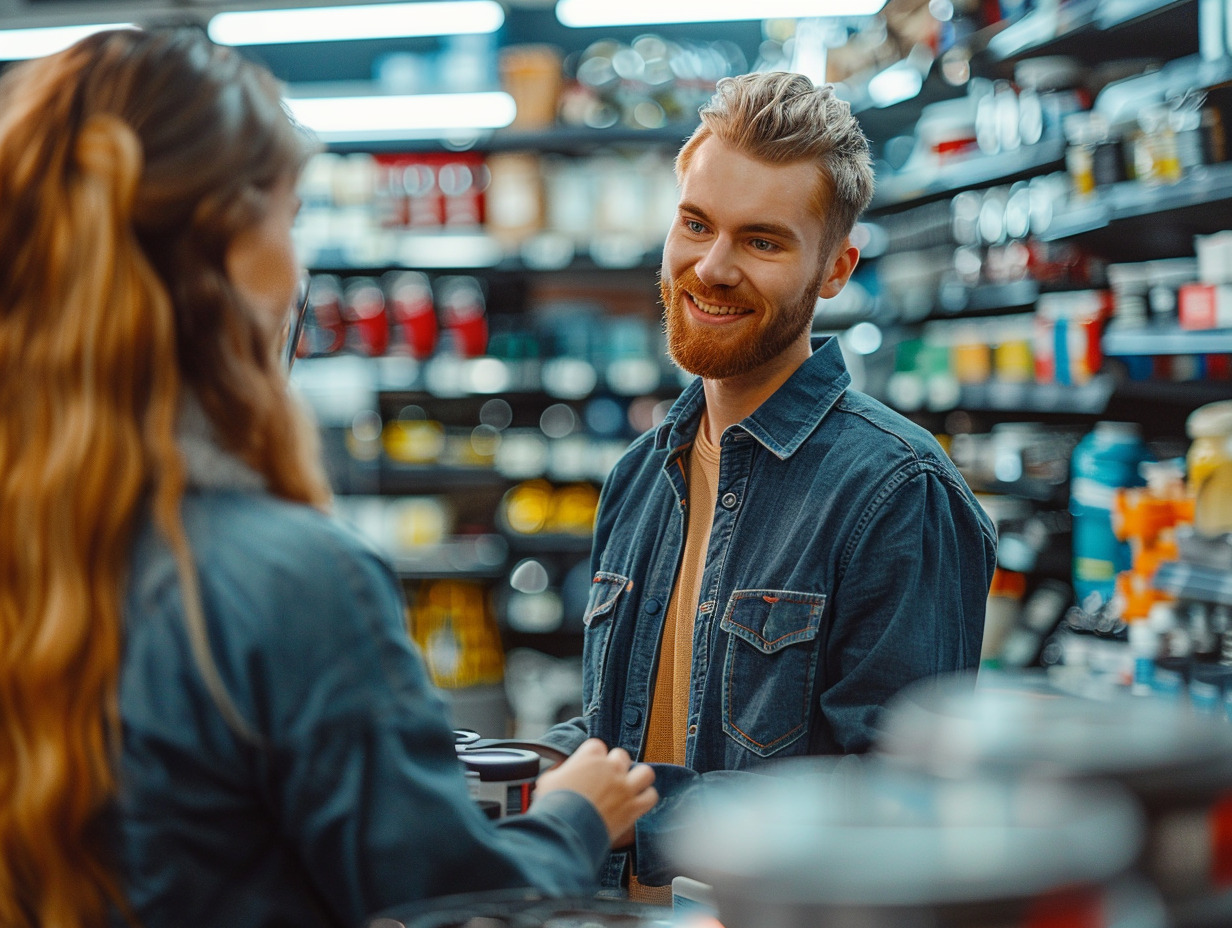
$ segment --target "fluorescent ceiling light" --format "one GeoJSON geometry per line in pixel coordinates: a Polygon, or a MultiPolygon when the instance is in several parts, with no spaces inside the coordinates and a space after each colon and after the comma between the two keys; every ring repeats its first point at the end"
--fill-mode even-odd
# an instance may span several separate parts
{"type": "Polygon", "coordinates": [[[40,57],[56,53],[97,32],[115,29],[132,28],[132,23],[118,23],[53,27],[28,28],[0,30],[0,61],[14,61],[40,57]]]}
{"type": "Polygon", "coordinates": [[[503,92],[296,98],[286,98],[285,102],[296,119],[319,136],[323,142],[396,140],[439,135],[445,133],[498,129],[509,125],[517,114],[513,97],[503,92]]]}
{"type": "Polygon", "coordinates": [[[260,45],[349,40],[492,33],[501,27],[504,21],[503,7],[495,0],[434,0],[430,2],[375,3],[363,5],[223,12],[213,16],[207,32],[216,43],[231,45],[260,45]]]}
{"type": "Polygon", "coordinates": [[[873,15],[885,5],[886,0],[635,0],[634,0],[557,0],[556,16],[563,25],[571,27],[602,27],[680,23],[695,23],[782,18],[850,17],[873,15]]]}

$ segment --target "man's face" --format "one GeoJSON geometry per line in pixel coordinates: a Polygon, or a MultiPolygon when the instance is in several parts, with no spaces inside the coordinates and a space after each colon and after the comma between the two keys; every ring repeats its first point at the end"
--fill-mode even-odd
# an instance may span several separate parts
{"type": "Polygon", "coordinates": [[[821,248],[825,222],[808,208],[817,176],[815,165],[804,163],[777,165],[757,161],[710,136],[698,146],[683,177],[676,219],[666,238],[660,282],[670,355],[683,369],[708,379],[722,379],[754,371],[809,335],[817,297],[831,288],[837,294],[847,276],[832,287],[832,270],[822,263],[821,248]]]}

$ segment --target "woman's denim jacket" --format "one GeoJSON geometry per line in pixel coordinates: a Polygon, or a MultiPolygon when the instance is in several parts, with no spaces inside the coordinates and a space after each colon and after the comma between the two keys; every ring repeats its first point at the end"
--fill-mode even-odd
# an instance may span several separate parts
{"type": "Polygon", "coordinates": [[[561,895],[591,892],[608,846],[606,829],[592,805],[571,791],[543,795],[527,815],[493,826],[470,798],[443,705],[407,635],[401,585],[383,561],[356,536],[317,510],[277,500],[248,480],[214,479],[212,487],[197,486],[184,500],[183,519],[199,575],[213,666],[250,733],[246,738],[228,725],[206,686],[185,624],[177,572],[169,548],[149,522],[140,526],[132,556],[119,703],[123,732],[119,799],[112,822],[116,856],[134,912],[144,928],[224,926],[228,928],[354,926],[375,910],[459,892],[526,886],[561,895]]]}
{"type": "MultiPolygon", "coordinates": [[[[754,413],[722,434],[717,500],[695,621],[685,766],[696,773],[753,770],[771,760],[797,755],[859,752],[869,748],[882,705],[912,680],[977,666],[996,547],[995,530],[954,466],[930,434],[851,386],[836,338],[830,338],[754,413]]],[[[660,426],[637,439],[607,478],[598,514],[592,556],[592,586],[584,620],[583,716],[551,729],[544,740],[568,751],[589,734],[642,755],[665,611],[676,580],[688,518],[685,455],[691,445],[704,404],[702,384],[695,380],[677,400],[660,426]]],[[[638,824],[639,880],[654,882],[655,872],[642,840],[650,819],[638,824]]],[[[673,782],[692,779],[686,770],[661,769],[657,785],[669,806],[673,782]]]]}

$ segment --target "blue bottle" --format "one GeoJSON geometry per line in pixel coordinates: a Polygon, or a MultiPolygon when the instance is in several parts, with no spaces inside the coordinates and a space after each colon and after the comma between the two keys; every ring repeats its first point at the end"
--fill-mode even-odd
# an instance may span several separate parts
{"type": "Polygon", "coordinates": [[[1074,450],[1071,461],[1070,509],[1073,520],[1073,584],[1079,604],[1086,604],[1094,592],[1104,604],[1110,600],[1114,591],[1116,574],[1130,568],[1130,550],[1128,544],[1117,540],[1112,527],[1112,513],[1115,489],[1142,486],[1146,482],[1139,472],[1140,463],[1153,459],[1136,423],[1097,422],[1093,432],[1084,437],[1074,450]]]}

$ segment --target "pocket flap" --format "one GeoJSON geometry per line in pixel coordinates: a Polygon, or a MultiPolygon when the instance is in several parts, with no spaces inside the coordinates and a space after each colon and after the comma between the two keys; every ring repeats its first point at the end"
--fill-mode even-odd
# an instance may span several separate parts
{"type": "Polygon", "coordinates": [[[818,632],[826,598],[825,594],[774,590],[738,590],[732,594],[721,622],[720,628],[743,639],[764,653],[771,653],[791,645],[814,639],[818,632]]]}
{"type": "Polygon", "coordinates": [[[583,620],[584,625],[588,627],[597,620],[601,620],[610,615],[621,593],[632,586],[629,579],[621,575],[601,570],[594,575],[583,620]]]}

